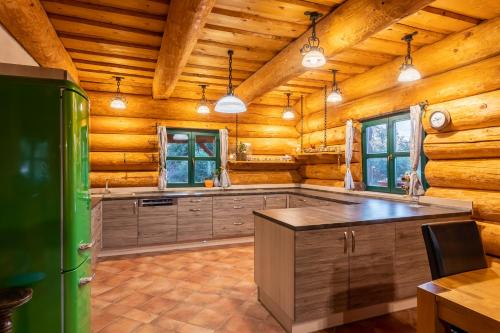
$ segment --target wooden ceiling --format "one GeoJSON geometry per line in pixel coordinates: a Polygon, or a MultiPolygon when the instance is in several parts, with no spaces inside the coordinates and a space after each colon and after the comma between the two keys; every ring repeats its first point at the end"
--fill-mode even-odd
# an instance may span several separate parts
{"type": "MultiPolygon", "coordinates": [[[[82,87],[89,90],[114,92],[116,88],[113,76],[123,76],[122,92],[132,94],[151,95],[153,78],[169,8],[167,0],[41,0],[43,5],[56,31],[78,70],[82,87]]],[[[227,52],[228,48],[234,49],[233,76],[236,86],[260,68],[291,42],[309,29],[309,23],[304,11],[318,11],[326,15],[334,10],[346,0],[217,0],[171,96],[181,98],[198,99],[200,95],[199,83],[208,83],[207,98],[215,100],[225,93],[227,82],[227,52]]],[[[285,99],[284,93],[290,91],[295,101],[301,94],[307,95],[330,83],[331,75],[328,70],[334,68],[339,70],[339,81],[391,61],[406,52],[406,45],[400,40],[403,34],[418,31],[414,44],[415,49],[440,40],[452,33],[463,30],[478,24],[482,21],[500,15],[500,5],[498,0],[437,0],[429,6],[405,18],[349,49],[332,57],[324,68],[308,71],[254,101],[259,104],[282,105],[285,99]]]]}

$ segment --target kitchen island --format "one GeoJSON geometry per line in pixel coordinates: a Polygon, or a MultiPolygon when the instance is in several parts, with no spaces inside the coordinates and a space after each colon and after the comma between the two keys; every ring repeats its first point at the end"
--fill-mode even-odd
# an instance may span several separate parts
{"type": "Polygon", "coordinates": [[[446,221],[466,220],[470,218],[470,210],[427,205],[416,209],[407,203],[388,200],[359,197],[348,204],[337,202],[324,206],[255,211],[255,279],[259,292],[259,299],[288,332],[311,332],[338,325],[416,306],[416,289],[418,285],[431,279],[423,240],[420,229],[421,224],[446,221]]]}

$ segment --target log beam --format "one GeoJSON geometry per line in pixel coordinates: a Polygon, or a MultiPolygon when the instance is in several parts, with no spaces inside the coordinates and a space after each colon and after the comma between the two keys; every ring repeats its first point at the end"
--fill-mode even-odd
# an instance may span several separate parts
{"type": "MultiPolygon", "coordinates": [[[[433,1],[429,0],[387,0],[382,2],[373,0],[348,0],[337,9],[321,20],[317,25],[317,35],[325,52],[325,56],[328,58],[355,45],[400,19],[417,11],[433,1]]],[[[302,57],[300,51],[301,47],[307,43],[307,39],[311,34],[311,28],[300,37],[291,43],[239,86],[235,92],[244,101],[249,103],[308,70],[301,65],[302,57]]]]}
{"type": "Polygon", "coordinates": [[[70,56],[64,47],[39,0],[2,0],[0,3],[0,22],[41,66],[66,70],[77,83],[79,80],[78,72],[70,56]]]}
{"type": "Polygon", "coordinates": [[[172,93],[191,54],[201,33],[207,19],[215,3],[215,0],[172,0],[169,7],[169,11],[165,27],[154,76],[153,85],[153,97],[157,99],[168,99],[172,93]]]}
{"type": "MultiPolygon", "coordinates": [[[[412,53],[413,60],[424,78],[425,77],[457,68],[499,54],[497,32],[500,18],[495,18],[465,31],[459,32],[435,43],[423,47],[412,53]]],[[[343,93],[343,103],[400,85],[396,78],[404,58],[400,57],[388,63],[342,81],[339,85],[343,93]]],[[[324,105],[324,94],[322,90],[307,96],[304,100],[304,115],[323,109],[324,105]]],[[[295,107],[299,107],[301,103],[297,103],[295,107]]],[[[334,109],[339,105],[329,107],[334,109]]]]}

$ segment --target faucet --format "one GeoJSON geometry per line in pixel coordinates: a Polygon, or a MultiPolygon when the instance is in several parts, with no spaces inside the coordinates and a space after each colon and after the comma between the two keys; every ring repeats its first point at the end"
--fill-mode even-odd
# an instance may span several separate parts
{"type": "Polygon", "coordinates": [[[108,193],[110,193],[111,192],[109,188],[109,181],[110,180],[106,179],[105,184],[105,191],[103,192],[108,193]]]}

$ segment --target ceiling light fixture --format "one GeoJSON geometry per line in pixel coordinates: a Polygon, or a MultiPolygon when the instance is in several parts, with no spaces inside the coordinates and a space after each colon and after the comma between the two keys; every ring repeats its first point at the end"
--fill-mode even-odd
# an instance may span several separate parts
{"type": "Polygon", "coordinates": [[[337,83],[336,78],[336,73],[339,71],[335,69],[332,69],[333,78],[332,81],[332,88],[330,93],[327,98],[327,102],[332,103],[337,103],[342,101],[342,95],[337,83]]]}
{"type": "Polygon", "coordinates": [[[282,118],[286,120],[293,120],[295,117],[295,113],[293,109],[290,105],[290,98],[291,94],[289,91],[287,94],[286,92],[287,100],[287,104],[284,108],[282,115],[282,118]]]}
{"type": "Polygon", "coordinates": [[[121,95],[120,88],[121,80],[124,78],[116,76],[115,78],[117,86],[116,94],[112,99],[110,103],[110,107],[116,109],[126,109],[127,105],[126,99],[121,95]]]}
{"type": "Polygon", "coordinates": [[[412,33],[406,35],[402,38],[407,44],[407,54],[405,57],[404,62],[400,68],[400,72],[398,78],[398,82],[410,82],[418,80],[422,77],[420,73],[413,64],[413,59],[411,55],[411,43],[414,37],[418,32],[416,31],[412,33]]]}
{"type": "Polygon", "coordinates": [[[196,108],[197,113],[202,114],[206,114],[210,113],[210,107],[205,95],[205,93],[206,87],[209,85],[204,84],[200,84],[202,85],[198,85],[202,88],[202,95],[201,99],[198,104],[196,108]]]}
{"type": "Polygon", "coordinates": [[[309,68],[315,68],[323,66],[326,62],[324,54],[324,50],[319,46],[320,42],[319,38],[316,35],[316,22],[323,14],[316,12],[311,12],[307,11],[303,14],[308,15],[312,23],[312,34],[308,39],[308,43],[303,45],[300,51],[303,56],[302,63],[303,66],[309,68]]]}
{"type": "Polygon", "coordinates": [[[247,108],[244,102],[236,96],[234,95],[232,81],[232,56],[234,52],[230,49],[228,50],[229,62],[229,69],[228,86],[227,95],[226,95],[218,100],[215,106],[215,111],[222,113],[228,113],[232,114],[246,112],[247,108]]]}

